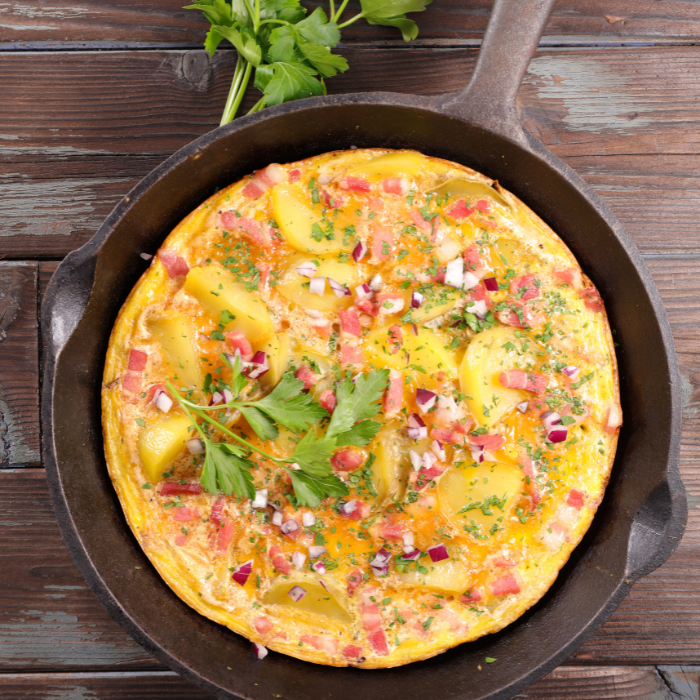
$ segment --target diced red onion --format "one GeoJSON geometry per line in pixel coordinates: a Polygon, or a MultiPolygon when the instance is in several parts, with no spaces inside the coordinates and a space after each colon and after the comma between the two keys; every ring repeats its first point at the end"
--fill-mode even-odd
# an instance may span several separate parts
{"type": "Polygon", "coordinates": [[[403,309],[404,305],[404,299],[399,297],[395,298],[384,299],[379,308],[379,314],[394,314],[399,312],[403,309]]]}
{"type": "Polygon", "coordinates": [[[274,513],[272,519],[272,523],[277,526],[281,526],[283,523],[283,514],[279,511],[274,513]]]}
{"type": "Polygon", "coordinates": [[[324,294],[325,290],[326,278],[324,277],[315,277],[310,280],[309,287],[309,291],[314,294],[321,296],[324,294]]]}
{"type": "Polygon", "coordinates": [[[407,433],[408,437],[412,439],[419,440],[425,439],[428,435],[427,427],[421,427],[419,428],[408,428],[407,433]]]}
{"type": "Polygon", "coordinates": [[[248,377],[252,379],[256,379],[262,376],[269,371],[269,365],[266,353],[263,351],[258,351],[253,356],[250,362],[245,362],[244,365],[246,371],[245,372],[248,377]]]}
{"type": "Polygon", "coordinates": [[[389,575],[389,565],[385,564],[384,566],[378,567],[372,567],[374,575],[379,578],[379,577],[383,577],[389,575]]]}
{"type": "Polygon", "coordinates": [[[192,438],[186,442],[186,446],[188,451],[191,455],[198,455],[204,453],[205,449],[204,444],[201,439],[197,438],[192,438]]]}
{"type": "Polygon", "coordinates": [[[442,543],[428,548],[427,551],[430,557],[432,562],[434,563],[450,558],[445,544],[442,543]]]}
{"type": "Polygon", "coordinates": [[[380,292],[383,287],[383,280],[380,274],[375,274],[371,279],[369,283],[370,289],[375,292],[380,292]]]}
{"type": "Polygon", "coordinates": [[[332,179],[330,175],[326,173],[323,173],[318,176],[317,180],[318,184],[324,185],[330,183],[332,179]]]}
{"type": "Polygon", "coordinates": [[[254,641],[253,646],[253,651],[257,659],[261,660],[265,658],[268,654],[267,648],[260,644],[254,641]]]}
{"type": "Polygon", "coordinates": [[[413,532],[409,532],[404,534],[402,540],[403,538],[404,545],[409,547],[413,547],[415,543],[414,533],[413,532]]]}
{"type": "Polygon", "coordinates": [[[540,417],[544,425],[548,431],[552,430],[554,426],[561,424],[561,418],[558,413],[549,411],[545,411],[540,417]]]}
{"type": "Polygon", "coordinates": [[[229,403],[233,401],[234,397],[232,393],[229,389],[225,388],[222,393],[223,397],[224,403],[229,403]]]}
{"type": "Polygon", "coordinates": [[[411,308],[415,309],[419,308],[425,299],[424,295],[423,295],[418,292],[414,291],[411,297],[411,305],[410,303],[411,308]]]}
{"type": "Polygon", "coordinates": [[[363,241],[359,241],[352,252],[352,256],[355,262],[359,262],[365,255],[367,251],[367,246],[363,241]]]}
{"type": "Polygon", "coordinates": [[[446,461],[446,453],[442,442],[438,440],[434,440],[431,444],[431,449],[438,459],[440,461],[446,461]]]}
{"type": "MultiPolygon", "coordinates": [[[[320,575],[325,575],[326,573],[325,565],[323,561],[319,561],[315,562],[311,565],[313,570],[315,571],[320,575]]],[[[325,589],[325,584],[321,582],[324,587],[325,589]]]]}
{"type": "Polygon", "coordinates": [[[148,261],[152,260],[154,256],[150,254],[145,253],[141,253],[140,256],[143,260],[148,261]]]}
{"type": "Polygon", "coordinates": [[[355,288],[355,292],[358,298],[363,299],[368,299],[372,297],[373,293],[368,284],[365,283],[355,288]]]}
{"type": "Polygon", "coordinates": [[[418,471],[422,468],[423,460],[420,454],[414,450],[410,450],[409,453],[411,464],[414,470],[418,471]]]}
{"type": "Polygon", "coordinates": [[[311,545],[308,550],[310,559],[315,559],[327,553],[327,550],[325,546],[311,545]]]}
{"type": "Polygon", "coordinates": [[[547,438],[551,443],[558,443],[566,441],[568,433],[566,428],[557,428],[552,430],[548,433],[547,438]]]}
{"type": "Polygon", "coordinates": [[[421,388],[416,389],[416,403],[423,414],[427,413],[435,405],[437,398],[437,393],[421,388]]]}
{"type": "Polygon", "coordinates": [[[457,258],[447,263],[445,273],[445,284],[458,289],[462,288],[464,276],[463,265],[463,258],[457,258]]]}
{"type": "Polygon", "coordinates": [[[422,459],[423,467],[426,469],[431,469],[437,461],[437,457],[433,453],[429,451],[424,451],[422,459]]]}
{"type": "Polygon", "coordinates": [[[328,282],[330,286],[336,297],[340,298],[351,295],[350,289],[343,285],[328,277],[328,282]]]}
{"type": "Polygon", "coordinates": [[[414,560],[418,559],[422,551],[413,547],[406,547],[402,556],[403,560],[414,560]]]}
{"type": "Polygon", "coordinates": [[[304,527],[312,527],[316,522],[316,518],[314,514],[310,512],[304,512],[302,515],[302,523],[304,527]]]}
{"type": "Polygon", "coordinates": [[[393,555],[384,548],[381,548],[376,554],[374,559],[370,562],[370,566],[374,568],[382,567],[388,563],[393,555]]]}
{"type": "Polygon", "coordinates": [[[296,268],[296,272],[300,275],[304,276],[308,278],[312,278],[316,275],[317,269],[316,265],[312,261],[308,261],[303,263],[296,268]]]}
{"type": "Polygon", "coordinates": [[[252,573],[253,561],[249,560],[235,569],[232,575],[233,580],[240,585],[243,586],[245,585],[251,573],[252,573]]]}
{"type": "Polygon", "coordinates": [[[283,534],[288,534],[297,530],[299,526],[293,519],[285,521],[281,526],[281,530],[283,534]]]}
{"type": "Polygon", "coordinates": [[[457,406],[453,397],[449,396],[440,395],[437,400],[438,408],[449,412],[450,418],[451,420],[455,420],[457,416],[457,406]]]}
{"type": "Polygon", "coordinates": [[[303,566],[306,559],[306,555],[300,552],[295,551],[292,555],[292,563],[296,569],[301,570],[303,566]]]}
{"type": "Polygon", "coordinates": [[[523,414],[527,412],[529,404],[527,400],[516,405],[516,409],[523,414]]]}
{"type": "Polygon", "coordinates": [[[483,280],[485,288],[490,292],[494,292],[498,291],[498,283],[496,277],[488,277],[483,280]]]}
{"type": "Polygon", "coordinates": [[[296,584],[287,594],[295,602],[297,602],[303,598],[306,594],[306,590],[296,584]]]}
{"type": "Polygon", "coordinates": [[[463,276],[463,286],[462,284],[463,289],[471,289],[475,287],[479,282],[479,278],[470,271],[466,271],[463,276]]]}
{"type": "Polygon", "coordinates": [[[570,378],[575,380],[578,376],[580,372],[580,368],[570,365],[564,368],[560,371],[570,378]]]}
{"type": "Polygon", "coordinates": [[[154,403],[158,409],[164,413],[168,413],[173,404],[172,400],[164,390],[158,390],[154,397],[154,403]]]}
{"type": "Polygon", "coordinates": [[[479,300],[471,303],[471,305],[467,307],[467,311],[472,313],[481,319],[485,318],[488,311],[488,306],[484,300],[479,300]]]}
{"type": "Polygon", "coordinates": [[[471,455],[473,460],[477,463],[482,463],[484,460],[484,447],[479,445],[471,445],[471,455]]]}
{"type": "Polygon", "coordinates": [[[295,463],[291,463],[288,465],[290,469],[297,470],[301,469],[300,468],[299,464],[295,463]]]}
{"type": "Polygon", "coordinates": [[[254,500],[251,503],[251,507],[254,508],[263,509],[267,507],[268,495],[268,489],[257,490],[254,500]]]}
{"type": "Polygon", "coordinates": [[[428,433],[426,425],[420,416],[415,413],[411,413],[408,418],[408,436],[413,439],[424,439],[427,437],[428,433]]]}
{"type": "Polygon", "coordinates": [[[340,506],[340,510],[342,510],[345,515],[350,515],[356,511],[357,505],[357,500],[352,500],[345,503],[340,506]]]}
{"type": "Polygon", "coordinates": [[[221,393],[217,391],[211,397],[208,405],[211,406],[219,404],[223,402],[223,397],[221,393]]]}

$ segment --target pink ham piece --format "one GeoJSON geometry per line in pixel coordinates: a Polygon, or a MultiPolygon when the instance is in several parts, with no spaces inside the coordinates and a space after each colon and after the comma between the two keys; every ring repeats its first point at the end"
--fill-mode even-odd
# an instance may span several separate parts
{"type": "Polygon", "coordinates": [[[233,331],[224,334],[226,341],[234,352],[237,350],[241,353],[241,359],[245,361],[250,361],[254,355],[252,346],[243,333],[239,331],[233,331]]]}
{"type": "Polygon", "coordinates": [[[173,519],[180,522],[187,522],[197,518],[199,518],[199,512],[196,508],[184,507],[176,507],[172,509],[173,513],[173,519]]]}
{"type": "Polygon", "coordinates": [[[458,618],[459,617],[453,612],[445,607],[437,612],[437,616],[447,624],[449,625],[451,631],[455,634],[460,636],[464,634],[468,631],[468,626],[458,618]]]}
{"type": "Polygon", "coordinates": [[[524,302],[536,298],[540,296],[540,288],[535,285],[535,277],[534,273],[529,275],[522,275],[512,280],[509,288],[510,294],[524,302]]]}
{"type": "Polygon", "coordinates": [[[166,269],[170,277],[174,279],[186,276],[189,271],[189,267],[185,260],[172,251],[165,249],[161,249],[158,253],[158,257],[166,269]]]}
{"type": "Polygon", "coordinates": [[[584,493],[575,489],[571,489],[568,495],[566,503],[576,509],[580,511],[584,504],[584,493]]]}
{"type": "Polygon", "coordinates": [[[221,218],[222,226],[227,230],[239,230],[255,243],[264,248],[270,248],[272,241],[268,228],[261,226],[260,222],[250,218],[244,217],[238,217],[234,212],[229,212],[222,213],[221,218]]]}
{"type": "Polygon", "coordinates": [[[491,590],[494,596],[500,596],[519,593],[521,589],[515,575],[510,574],[494,580],[491,584],[491,590]]]}
{"type": "Polygon", "coordinates": [[[142,386],[142,378],[140,374],[135,372],[127,372],[122,381],[122,385],[125,390],[133,394],[140,394],[142,386]]]}
{"type": "Polygon", "coordinates": [[[482,601],[482,595],[478,588],[471,588],[461,596],[460,601],[465,604],[469,604],[475,602],[482,601]]]}
{"type": "Polygon", "coordinates": [[[388,328],[388,337],[389,347],[392,354],[395,354],[399,352],[403,343],[403,338],[401,326],[395,325],[388,328]]]}
{"type": "Polygon", "coordinates": [[[478,275],[482,268],[479,252],[479,247],[475,244],[470,246],[463,251],[463,256],[465,264],[465,270],[478,275]]]}
{"type": "Polygon", "coordinates": [[[588,287],[582,290],[579,295],[584,301],[584,305],[590,310],[598,313],[603,311],[603,302],[597,290],[593,287],[588,287]]]}
{"type": "Polygon", "coordinates": [[[416,227],[421,230],[426,231],[430,230],[432,221],[426,221],[421,213],[416,209],[410,209],[410,215],[413,222],[416,227]]]}
{"type": "Polygon", "coordinates": [[[317,375],[306,365],[303,365],[295,371],[294,377],[299,380],[304,382],[303,390],[307,391],[315,384],[317,379],[317,375]]]}
{"type": "Polygon", "coordinates": [[[266,635],[274,626],[272,622],[267,617],[261,616],[255,619],[253,624],[256,631],[262,636],[266,635]]]}
{"type": "Polygon", "coordinates": [[[267,166],[265,169],[257,171],[252,179],[243,188],[242,193],[246,198],[257,199],[269,189],[275,185],[285,181],[288,175],[279,164],[274,163],[267,166]]]}
{"type": "Polygon", "coordinates": [[[620,405],[616,402],[612,402],[609,407],[604,428],[604,431],[613,435],[622,424],[622,413],[620,405]]]}
{"type": "Polygon", "coordinates": [[[353,176],[346,176],[344,180],[340,183],[340,187],[345,190],[360,193],[368,193],[372,190],[370,184],[366,179],[353,176]]]}
{"type": "Polygon", "coordinates": [[[217,539],[217,551],[221,553],[227,550],[233,539],[235,526],[233,521],[228,518],[222,518],[221,523],[223,524],[218,528],[217,539]]]}
{"type": "Polygon", "coordinates": [[[315,649],[325,651],[334,656],[338,652],[339,643],[336,638],[326,635],[300,635],[300,641],[304,643],[309,644],[315,648],[315,649]]]}
{"type": "Polygon", "coordinates": [[[288,177],[290,182],[296,182],[300,179],[301,174],[300,170],[296,169],[294,169],[289,172],[288,177]]]}
{"type": "Polygon", "coordinates": [[[351,449],[342,449],[334,454],[331,459],[331,464],[336,471],[341,471],[345,472],[349,471],[353,471],[360,467],[360,465],[364,463],[365,459],[361,452],[351,449]]]}
{"type": "Polygon", "coordinates": [[[332,390],[324,390],[321,394],[319,398],[319,402],[322,407],[331,415],[337,405],[337,398],[335,394],[332,390]]]}
{"type": "Polygon", "coordinates": [[[376,223],[373,228],[371,247],[371,252],[375,261],[382,261],[387,260],[390,256],[393,243],[393,238],[391,230],[385,227],[380,224],[376,223]]]}
{"type": "Polygon", "coordinates": [[[483,435],[469,435],[468,439],[471,444],[480,446],[489,451],[494,451],[502,448],[505,443],[505,438],[498,434],[485,434],[483,435]]]}
{"type": "Polygon", "coordinates": [[[362,647],[355,645],[350,644],[345,646],[342,653],[343,657],[349,660],[356,660],[360,658],[362,653],[362,647]]]}
{"type": "Polygon", "coordinates": [[[179,534],[181,535],[176,536],[174,540],[175,545],[178,546],[184,546],[187,542],[189,536],[184,534],[179,534]]]}
{"type": "Polygon", "coordinates": [[[377,629],[368,636],[368,640],[371,647],[378,656],[385,656],[389,654],[389,650],[385,634],[382,629],[377,629]]]}
{"type": "Polygon", "coordinates": [[[190,482],[182,484],[176,481],[166,481],[162,483],[160,490],[160,495],[164,496],[179,495],[196,495],[202,493],[202,485],[198,482],[190,482]]]}
{"type": "Polygon", "coordinates": [[[374,301],[364,298],[366,299],[358,299],[355,304],[359,311],[372,317],[376,317],[379,313],[379,309],[377,305],[374,301]]]}
{"type": "Polygon", "coordinates": [[[225,501],[224,496],[219,496],[214,503],[211,510],[210,515],[210,522],[217,524],[221,524],[223,512],[225,501]]]}
{"type": "Polygon", "coordinates": [[[354,592],[363,580],[362,572],[356,568],[349,573],[347,579],[347,590],[348,596],[352,596],[354,592]]]}
{"type": "Polygon", "coordinates": [[[273,567],[283,574],[288,575],[291,571],[291,564],[285,557],[278,546],[274,545],[270,547],[269,552],[270,557],[273,567]]]}
{"type": "Polygon", "coordinates": [[[456,219],[463,219],[469,217],[475,210],[469,207],[464,199],[461,199],[454,204],[451,208],[447,210],[447,214],[449,218],[456,219]]]}
{"type": "Polygon", "coordinates": [[[148,355],[146,352],[134,349],[131,349],[129,353],[128,366],[128,370],[139,371],[145,370],[147,362],[148,355]]]}
{"type": "Polygon", "coordinates": [[[580,270],[576,268],[568,268],[560,270],[555,270],[554,275],[561,284],[565,284],[573,288],[574,290],[579,291],[583,288],[582,276],[580,270]]]}
{"type": "Polygon", "coordinates": [[[362,329],[357,309],[352,307],[346,310],[340,310],[339,315],[340,319],[341,331],[355,337],[359,337],[361,335],[362,329]]]}
{"type": "Polygon", "coordinates": [[[486,214],[491,212],[491,203],[487,200],[477,200],[475,204],[475,209],[482,213],[486,214]]]}
{"type": "Polygon", "coordinates": [[[341,346],[341,367],[344,369],[358,369],[364,362],[362,351],[358,346],[346,344],[341,346]]]}
{"type": "Polygon", "coordinates": [[[441,442],[451,444],[457,443],[461,441],[460,435],[456,432],[449,429],[438,427],[434,427],[430,432],[430,437],[441,442]]]}
{"type": "Polygon", "coordinates": [[[380,525],[379,530],[380,536],[385,539],[394,540],[402,540],[404,533],[403,529],[400,523],[395,523],[385,522],[380,525]]]}
{"type": "Polygon", "coordinates": [[[403,391],[404,385],[402,373],[398,370],[392,369],[389,373],[389,381],[384,395],[383,406],[384,414],[387,419],[395,417],[403,406],[404,400],[404,396],[403,391]]]}
{"type": "Polygon", "coordinates": [[[329,209],[339,209],[343,207],[345,203],[345,199],[336,195],[333,195],[324,189],[321,194],[321,199],[325,207],[329,209]]]}
{"type": "Polygon", "coordinates": [[[409,191],[410,184],[407,178],[399,177],[391,177],[383,180],[382,185],[383,191],[390,194],[407,195],[409,191]]]}
{"type": "Polygon", "coordinates": [[[525,370],[513,369],[502,372],[499,376],[499,381],[503,387],[507,388],[523,390],[533,393],[538,394],[542,393],[546,389],[547,379],[544,375],[533,372],[526,372],[525,370]]]}

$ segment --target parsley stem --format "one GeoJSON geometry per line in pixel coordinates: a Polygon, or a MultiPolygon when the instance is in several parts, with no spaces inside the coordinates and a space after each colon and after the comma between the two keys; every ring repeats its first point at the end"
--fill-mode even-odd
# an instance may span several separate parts
{"type": "Polygon", "coordinates": [[[361,12],[342,24],[338,25],[338,29],[341,29],[353,23],[364,16],[364,13],[361,12]]]}
{"type": "Polygon", "coordinates": [[[331,21],[336,22],[337,22],[348,3],[350,1],[348,0],[343,0],[343,1],[335,15],[331,17],[331,21]]]}
{"type": "Polygon", "coordinates": [[[332,19],[335,13],[334,2],[334,0],[329,0],[330,6],[330,10],[329,17],[332,19]]]}
{"type": "Polygon", "coordinates": [[[264,94],[259,101],[249,110],[248,114],[251,114],[260,111],[265,108],[266,97],[264,94]]]}
{"type": "Polygon", "coordinates": [[[239,54],[231,86],[220,124],[221,127],[233,120],[247,85],[247,78],[245,84],[241,85],[247,69],[249,73],[250,64],[239,54]],[[246,68],[244,70],[244,64],[246,64],[246,68]]]}

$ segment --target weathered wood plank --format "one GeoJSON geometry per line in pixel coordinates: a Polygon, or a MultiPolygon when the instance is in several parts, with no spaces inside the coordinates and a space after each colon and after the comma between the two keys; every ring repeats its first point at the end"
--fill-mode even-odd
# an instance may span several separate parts
{"type": "MultiPolygon", "coordinates": [[[[52,0],[49,6],[39,0],[27,0],[21,3],[3,3],[0,7],[0,43],[13,48],[48,43],[58,46],[67,42],[82,44],[97,42],[104,46],[172,45],[197,46],[201,44],[206,25],[198,13],[182,9],[181,4],[165,0],[105,2],[98,0],[52,0]]],[[[560,0],[545,31],[545,41],[562,40],[572,37],[614,39],[618,37],[644,37],[690,39],[700,37],[700,9],[697,4],[675,0],[560,0]]],[[[479,40],[483,34],[492,4],[489,0],[475,0],[467,4],[460,0],[435,0],[426,12],[414,16],[421,28],[420,41],[448,40],[455,41],[479,40]]],[[[344,41],[401,41],[396,31],[359,22],[343,31],[344,41]]],[[[353,17],[358,12],[358,2],[351,2],[343,18],[353,17]]],[[[310,2],[307,6],[320,5],[327,9],[327,3],[310,2]]]]}
{"type": "MultiPolygon", "coordinates": [[[[678,666],[672,667],[574,667],[562,666],[516,696],[530,700],[613,700],[698,700],[697,688],[699,668],[678,666]]],[[[102,700],[123,700],[137,696],[141,700],[204,700],[212,697],[170,671],[151,672],[55,673],[8,673],[0,676],[0,693],[9,700],[50,700],[56,698],[98,698],[102,700]]]]}
{"type": "Polygon", "coordinates": [[[40,462],[40,450],[38,380],[37,264],[29,262],[0,262],[0,468],[15,466],[37,466],[40,462]]]}
{"type": "MultiPolygon", "coordinates": [[[[0,87],[5,99],[0,121],[0,255],[15,259],[61,257],[89,239],[117,201],[150,170],[176,150],[216,126],[233,69],[232,52],[209,58],[201,51],[127,51],[3,54],[0,87]]],[[[541,50],[532,63],[520,96],[526,125],[582,175],[610,205],[644,252],[700,252],[696,221],[700,218],[697,103],[700,97],[700,53],[693,47],[596,50],[541,50]]],[[[343,48],[354,69],[328,82],[332,92],[387,89],[419,94],[435,94],[456,90],[465,83],[475,64],[476,49],[375,50],[343,48]]]]}

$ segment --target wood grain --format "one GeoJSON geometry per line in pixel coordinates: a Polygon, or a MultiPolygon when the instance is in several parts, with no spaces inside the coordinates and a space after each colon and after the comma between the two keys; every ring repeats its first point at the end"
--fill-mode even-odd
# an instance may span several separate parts
{"type": "Polygon", "coordinates": [[[38,264],[31,262],[0,262],[0,468],[15,466],[37,466],[40,462],[40,447],[38,381],[37,276],[38,264]]]}
{"type": "MultiPolygon", "coordinates": [[[[0,57],[0,92],[5,98],[0,118],[0,256],[15,259],[61,257],[90,238],[111,209],[141,178],[173,152],[216,126],[234,67],[231,51],[209,59],[202,51],[123,51],[105,52],[8,53],[0,57]]],[[[697,222],[700,218],[700,161],[697,157],[700,128],[697,106],[700,95],[700,51],[693,47],[541,50],[532,62],[520,95],[526,126],[583,176],[612,208],[644,253],[700,253],[697,222]]],[[[474,67],[475,49],[424,49],[401,50],[344,48],[353,70],[328,82],[332,92],[387,89],[418,94],[438,94],[461,88],[474,67]]]]}
{"type": "MultiPolygon", "coordinates": [[[[52,0],[50,4],[37,0],[25,0],[21,3],[0,3],[0,45],[10,48],[62,45],[97,45],[114,47],[154,45],[200,46],[207,26],[199,13],[182,9],[182,3],[165,0],[105,2],[101,0],[52,0]]],[[[658,39],[692,40],[700,36],[700,7],[695,3],[678,0],[560,0],[546,29],[544,42],[560,42],[573,39],[590,42],[604,40],[613,41],[631,37],[648,37],[658,39]]],[[[489,0],[435,0],[426,12],[411,15],[420,24],[420,42],[451,41],[478,41],[483,34],[492,4],[489,0]]],[[[402,43],[398,32],[358,21],[343,31],[345,42],[385,42],[402,43]]],[[[347,20],[358,12],[358,2],[351,2],[343,17],[347,20]]],[[[327,9],[327,3],[308,2],[308,6],[320,5],[327,9]]]]}

